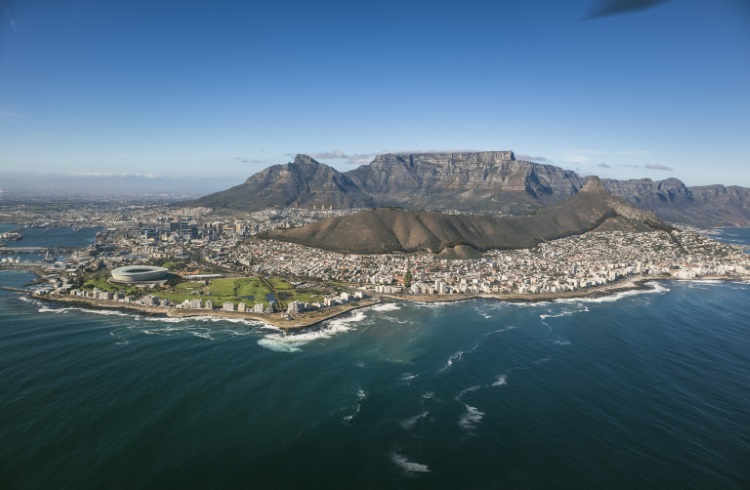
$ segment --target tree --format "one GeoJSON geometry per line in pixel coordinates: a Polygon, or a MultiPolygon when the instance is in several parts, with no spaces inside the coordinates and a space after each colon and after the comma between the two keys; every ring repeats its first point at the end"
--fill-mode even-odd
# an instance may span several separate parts
{"type": "Polygon", "coordinates": [[[411,285],[412,278],[412,274],[410,270],[408,269],[407,269],[404,280],[404,285],[405,289],[409,289],[411,285]]]}

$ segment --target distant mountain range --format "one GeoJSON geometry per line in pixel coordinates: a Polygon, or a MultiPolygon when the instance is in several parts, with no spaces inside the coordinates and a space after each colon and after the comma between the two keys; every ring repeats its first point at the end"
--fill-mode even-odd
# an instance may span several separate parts
{"type": "MultiPolygon", "coordinates": [[[[517,160],[511,151],[404,154],[386,154],[378,156],[369,164],[347,172],[340,172],[305,155],[297,155],[293,162],[269,167],[253,175],[243,184],[183,204],[233,210],[256,211],[274,207],[294,207],[332,206],[336,208],[369,207],[397,207],[413,210],[480,212],[499,212],[509,215],[524,215],[546,206],[564,201],[579,191],[587,179],[574,172],[549,165],[517,160]]],[[[717,226],[750,226],[750,188],[716,185],[688,187],[677,179],[670,178],[662,181],[647,179],[621,180],[603,179],[602,184],[608,193],[642,209],[650,211],[666,221],[706,227],[717,226]]]]}
{"type": "Polygon", "coordinates": [[[638,209],[608,194],[599,178],[593,177],[576,194],[563,202],[548,206],[533,215],[525,216],[503,216],[444,214],[432,212],[419,212],[385,208],[361,211],[357,213],[318,221],[298,228],[273,230],[260,237],[296,243],[306,246],[348,253],[382,253],[423,251],[442,255],[447,258],[467,258],[476,256],[487,250],[529,248],[542,242],[593,231],[622,231],[639,232],[672,229],[650,212],[638,209]]]}

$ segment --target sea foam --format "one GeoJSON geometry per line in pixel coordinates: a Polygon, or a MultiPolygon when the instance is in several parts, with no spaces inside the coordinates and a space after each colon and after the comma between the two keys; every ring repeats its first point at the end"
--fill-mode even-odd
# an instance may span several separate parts
{"type": "Polygon", "coordinates": [[[339,334],[347,332],[354,328],[352,324],[366,320],[366,315],[362,311],[358,311],[352,316],[335,319],[325,322],[321,328],[297,334],[290,334],[276,333],[267,335],[258,341],[258,345],[271,350],[279,352],[298,352],[302,350],[302,347],[316,340],[323,339],[327,339],[339,334]]]}
{"type": "Polygon", "coordinates": [[[478,410],[477,408],[465,403],[461,403],[466,407],[466,412],[460,417],[459,421],[459,425],[463,428],[469,430],[474,428],[484,417],[485,413],[478,410]]]}
{"type": "Polygon", "coordinates": [[[418,421],[428,416],[430,411],[425,411],[417,415],[402,421],[400,424],[405,430],[409,430],[415,426],[418,421]]]}
{"type": "Polygon", "coordinates": [[[454,363],[456,363],[462,360],[464,355],[470,353],[474,352],[479,347],[479,343],[476,343],[473,347],[467,350],[460,350],[450,356],[447,360],[445,366],[440,370],[446,371],[452,367],[454,363]]]}
{"type": "Polygon", "coordinates": [[[485,333],[484,336],[485,337],[496,334],[502,333],[516,328],[516,327],[512,325],[504,328],[499,329],[485,333]]]}
{"type": "Polygon", "coordinates": [[[381,312],[386,311],[391,311],[400,310],[401,308],[398,304],[394,303],[383,303],[371,307],[370,309],[373,311],[377,311],[381,312]]]}
{"type": "Polygon", "coordinates": [[[585,303],[606,303],[615,302],[625,298],[647,294],[662,294],[670,291],[671,290],[660,283],[656,281],[652,281],[645,284],[650,289],[629,290],[616,293],[612,295],[604,296],[596,298],[583,298],[577,299],[578,302],[585,303]]]}
{"type": "Polygon", "coordinates": [[[134,317],[136,315],[121,312],[114,310],[105,310],[91,309],[76,307],[55,308],[51,308],[44,306],[40,306],[37,311],[41,313],[66,313],[71,311],[75,311],[106,316],[134,317]]]}
{"type": "Polygon", "coordinates": [[[462,399],[466,394],[483,388],[483,385],[475,385],[462,390],[455,398],[456,401],[460,403],[465,407],[466,411],[459,419],[459,425],[463,428],[469,430],[474,428],[482,419],[485,413],[480,411],[478,408],[465,403],[462,399]]]}
{"type": "Polygon", "coordinates": [[[410,461],[404,456],[395,452],[391,453],[391,460],[402,469],[408,473],[425,473],[430,471],[428,466],[426,465],[410,461]]]}
{"type": "Polygon", "coordinates": [[[360,412],[361,408],[361,402],[367,398],[367,394],[364,390],[360,388],[356,392],[357,399],[353,406],[354,412],[342,418],[344,422],[349,422],[360,412]]]}

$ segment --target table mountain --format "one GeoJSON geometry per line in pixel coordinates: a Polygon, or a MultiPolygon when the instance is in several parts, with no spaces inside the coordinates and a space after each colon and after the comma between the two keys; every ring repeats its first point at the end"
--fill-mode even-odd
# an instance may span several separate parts
{"type": "MultiPolygon", "coordinates": [[[[586,179],[573,172],[549,165],[517,160],[511,151],[398,154],[379,155],[369,164],[347,172],[340,172],[305,155],[297,155],[293,162],[270,167],[252,176],[243,184],[181,205],[250,211],[256,211],[272,207],[296,206],[310,208],[317,206],[344,208],[392,206],[418,210],[500,213],[510,215],[528,214],[542,207],[563,201],[578,192],[586,179]]],[[[679,180],[671,178],[661,181],[646,179],[622,180],[607,179],[602,182],[609,193],[642,209],[652,211],[664,220],[703,226],[750,226],[750,188],[717,185],[694,187],[687,187],[679,180]]]]}

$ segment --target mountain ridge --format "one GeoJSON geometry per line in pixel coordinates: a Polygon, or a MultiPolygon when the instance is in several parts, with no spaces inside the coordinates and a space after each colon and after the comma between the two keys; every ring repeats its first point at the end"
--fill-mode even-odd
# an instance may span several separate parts
{"type": "MultiPolygon", "coordinates": [[[[546,206],[561,202],[578,192],[586,180],[575,172],[546,164],[517,160],[511,150],[480,152],[399,154],[392,153],[377,156],[371,163],[346,172],[341,172],[306,155],[297,155],[291,163],[271,166],[249,177],[243,184],[182,204],[243,211],[256,211],[274,207],[309,207],[360,208],[389,206],[440,211],[479,212],[524,215],[546,206]]],[[[602,183],[610,194],[644,210],[652,211],[664,220],[706,227],[719,226],[750,226],[750,187],[714,185],[688,187],[676,177],[658,181],[645,178],[627,180],[603,179],[602,183]]]]}

